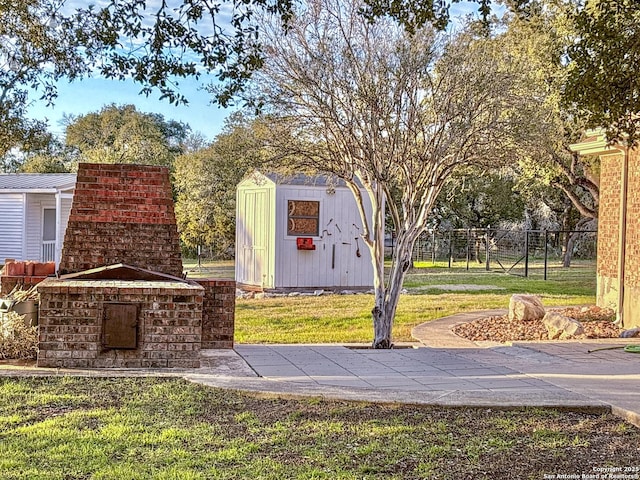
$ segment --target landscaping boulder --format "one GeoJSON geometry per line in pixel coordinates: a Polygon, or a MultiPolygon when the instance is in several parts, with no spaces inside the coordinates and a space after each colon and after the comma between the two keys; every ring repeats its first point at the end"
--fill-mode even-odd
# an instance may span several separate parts
{"type": "Polygon", "coordinates": [[[576,320],[570,318],[554,312],[547,312],[543,319],[543,323],[548,333],[548,339],[553,340],[559,339],[561,340],[570,339],[583,334],[584,330],[581,323],[576,320]]]}
{"type": "Polygon", "coordinates": [[[511,297],[509,305],[509,320],[514,321],[529,321],[542,319],[545,314],[545,309],[539,297],[532,295],[520,295],[516,294],[511,297]]]}

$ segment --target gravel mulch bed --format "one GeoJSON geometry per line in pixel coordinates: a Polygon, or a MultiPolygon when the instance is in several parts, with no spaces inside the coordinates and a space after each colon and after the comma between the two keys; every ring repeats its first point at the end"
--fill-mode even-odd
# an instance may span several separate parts
{"type": "MultiPolygon", "coordinates": [[[[530,341],[549,340],[547,331],[542,320],[528,321],[510,321],[507,315],[487,317],[455,326],[452,330],[459,336],[474,341],[491,341],[504,343],[514,341],[530,341]]],[[[582,323],[585,333],[575,338],[587,338],[591,339],[604,338],[618,338],[622,330],[618,326],[613,324],[616,315],[612,310],[591,306],[591,307],[557,309],[552,310],[567,317],[577,320],[582,323]]]]}

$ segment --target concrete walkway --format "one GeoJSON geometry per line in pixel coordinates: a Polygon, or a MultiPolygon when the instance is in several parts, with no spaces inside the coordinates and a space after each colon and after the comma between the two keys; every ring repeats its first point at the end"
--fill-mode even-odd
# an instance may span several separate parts
{"type": "Polygon", "coordinates": [[[210,386],[289,396],[316,396],[335,399],[410,403],[449,406],[517,407],[544,406],[612,411],[640,427],[640,354],[625,353],[620,349],[589,351],[640,343],[640,339],[617,339],[553,342],[521,342],[509,346],[487,343],[476,343],[459,338],[451,332],[452,325],[500,313],[502,311],[485,311],[457,315],[426,323],[415,328],[412,333],[419,343],[401,346],[392,350],[375,350],[354,346],[326,345],[236,345],[235,351],[203,350],[203,367],[196,370],[65,370],[42,369],[30,366],[0,365],[0,375],[95,375],[104,376],[147,375],[178,376],[210,386]]]}

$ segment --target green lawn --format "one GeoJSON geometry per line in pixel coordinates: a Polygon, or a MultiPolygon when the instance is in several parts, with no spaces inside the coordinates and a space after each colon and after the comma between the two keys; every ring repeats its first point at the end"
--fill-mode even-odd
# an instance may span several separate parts
{"type": "MultiPolygon", "coordinates": [[[[446,268],[426,262],[409,272],[403,285],[410,293],[401,297],[394,325],[394,342],[412,341],[410,330],[420,323],[462,312],[508,307],[509,299],[512,293],[528,293],[540,295],[546,306],[594,304],[596,284],[594,265],[575,262],[570,269],[564,269],[555,264],[549,269],[549,280],[545,281],[540,268],[532,268],[530,278],[491,271],[487,272],[482,265],[471,264],[471,270],[446,268]],[[488,286],[483,290],[466,291],[455,289],[456,285],[488,286]],[[435,288],[450,285],[449,289],[435,288]]],[[[318,297],[285,297],[258,299],[237,299],[235,341],[239,343],[370,343],[372,339],[371,310],[373,306],[373,295],[329,295],[318,297]]],[[[190,278],[209,276],[224,278],[234,278],[233,261],[217,262],[203,261],[199,267],[196,260],[185,259],[183,263],[190,278]]]]}
{"type": "Polygon", "coordinates": [[[541,479],[546,474],[593,472],[593,467],[635,467],[639,455],[640,431],[611,415],[544,410],[449,409],[403,405],[384,405],[332,401],[272,399],[199,386],[181,380],[153,378],[89,378],[49,377],[41,378],[0,378],[0,479],[48,480],[103,479],[345,479],[541,479]]]}
{"type": "MultiPolygon", "coordinates": [[[[476,269],[470,272],[432,268],[412,270],[407,276],[404,285],[410,293],[401,296],[395,321],[393,338],[395,342],[411,341],[411,329],[421,323],[457,313],[496,308],[507,308],[512,293],[528,293],[540,295],[545,306],[581,305],[595,303],[595,272],[589,269],[577,268],[554,273],[553,278],[545,281],[541,278],[526,278],[476,269]],[[433,286],[460,285],[485,285],[488,289],[475,291],[443,290],[433,286]],[[491,290],[498,286],[503,290],[491,290]]],[[[372,339],[371,310],[373,306],[373,295],[330,295],[318,297],[288,297],[257,299],[238,299],[236,305],[236,325],[235,340],[240,343],[370,343],[372,339]]]]}
{"type": "Polygon", "coordinates": [[[199,266],[197,259],[183,258],[183,269],[187,274],[189,278],[201,278],[206,277],[232,279],[234,278],[234,261],[232,260],[217,261],[203,260],[202,259],[199,266]]]}

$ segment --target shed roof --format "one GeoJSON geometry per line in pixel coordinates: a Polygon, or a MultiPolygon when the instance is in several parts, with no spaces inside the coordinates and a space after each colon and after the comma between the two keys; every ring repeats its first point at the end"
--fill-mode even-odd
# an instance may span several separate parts
{"type": "MultiPolygon", "coordinates": [[[[240,183],[240,185],[252,184],[261,186],[267,183],[278,186],[279,185],[298,186],[343,188],[347,186],[346,181],[334,175],[321,174],[313,175],[309,175],[300,173],[287,175],[273,172],[263,173],[258,170],[255,170],[246,176],[240,183]]],[[[357,177],[354,182],[362,189],[362,183],[357,177]]]]}
{"type": "Polygon", "coordinates": [[[57,173],[53,174],[33,173],[13,173],[11,174],[0,174],[0,192],[13,192],[54,193],[61,190],[67,190],[71,189],[75,186],[76,178],[76,174],[70,173],[57,173]]]}
{"type": "Polygon", "coordinates": [[[323,174],[315,175],[298,174],[290,175],[285,175],[274,173],[269,173],[264,175],[278,185],[296,185],[319,186],[326,186],[328,185],[345,187],[345,181],[334,176],[322,175],[323,174]]]}

